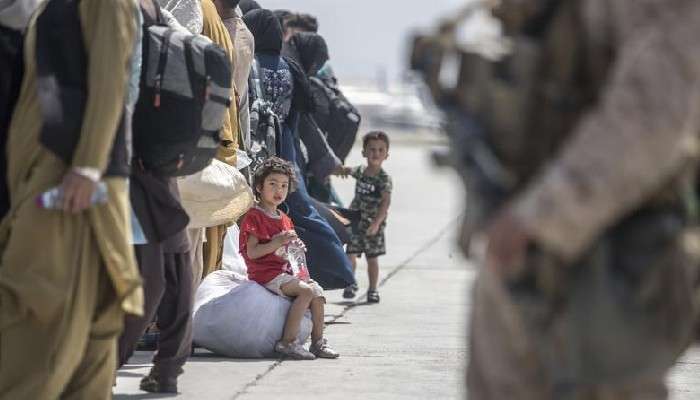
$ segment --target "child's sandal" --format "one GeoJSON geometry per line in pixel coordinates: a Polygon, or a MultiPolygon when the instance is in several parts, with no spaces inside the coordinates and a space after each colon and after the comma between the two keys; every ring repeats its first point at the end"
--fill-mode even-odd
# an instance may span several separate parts
{"type": "Polygon", "coordinates": [[[367,302],[370,303],[379,303],[380,301],[380,297],[378,291],[374,290],[371,290],[367,292],[367,302]]]}

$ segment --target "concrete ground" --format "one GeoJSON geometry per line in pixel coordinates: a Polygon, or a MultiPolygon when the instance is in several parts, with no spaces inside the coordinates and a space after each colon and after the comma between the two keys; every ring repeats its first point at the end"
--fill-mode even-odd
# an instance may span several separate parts
{"type": "MultiPolygon", "coordinates": [[[[474,274],[455,249],[453,235],[462,206],[461,186],[451,171],[435,169],[430,165],[429,152],[435,141],[415,136],[395,136],[385,168],[395,181],[387,233],[388,254],[380,259],[382,303],[368,306],[364,298],[367,282],[364,261],[357,267],[361,296],[353,302],[344,301],[340,291],[329,292],[326,314],[328,341],[342,354],[338,360],[295,361],[230,359],[220,358],[199,348],[188,363],[179,381],[180,399],[412,399],[449,399],[462,397],[463,367],[466,357],[465,324],[469,284],[474,274]]],[[[138,390],[139,379],[149,370],[150,353],[138,352],[118,374],[117,386],[114,391],[116,399],[141,399],[170,397],[147,395],[138,390]]],[[[354,188],[354,180],[337,180],[337,188],[342,198],[350,202],[354,188]]],[[[357,165],[363,160],[357,147],[348,159],[348,165],[357,165]]]]}
{"type": "MultiPolygon", "coordinates": [[[[340,290],[329,292],[326,313],[328,341],[342,354],[338,360],[286,361],[274,359],[222,359],[200,348],[185,366],[185,374],[179,379],[179,395],[148,395],[138,390],[139,379],[150,369],[150,352],[138,352],[118,374],[115,399],[143,399],[176,397],[180,399],[272,399],[464,399],[463,376],[467,353],[465,337],[470,287],[475,270],[461,257],[453,244],[464,197],[460,182],[450,171],[431,167],[428,150],[436,144],[434,137],[392,135],[392,145],[386,169],[393,177],[395,187],[387,230],[388,254],[380,259],[382,284],[380,290],[382,301],[376,305],[367,305],[363,296],[352,302],[343,301],[340,290]]],[[[671,374],[672,400],[700,400],[700,351],[690,351],[671,374]]],[[[337,188],[342,198],[349,202],[354,188],[354,180],[337,180],[337,188]]],[[[358,274],[362,295],[367,283],[365,264],[360,262],[358,274]]],[[[347,162],[355,166],[362,161],[357,147],[347,162]]]]}

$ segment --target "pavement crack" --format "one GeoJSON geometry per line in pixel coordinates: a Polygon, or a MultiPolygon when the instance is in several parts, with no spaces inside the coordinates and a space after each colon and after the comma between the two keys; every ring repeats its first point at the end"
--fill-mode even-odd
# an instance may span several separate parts
{"type": "Polygon", "coordinates": [[[234,394],[231,400],[236,400],[247,393],[248,389],[254,386],[263,379],[283,362],[283,359],[279,359],[267,368],[267,370],[262,373],[257,375],[253,381],[247,383],[244,387],[234,394]]]}
{"type": "MultiPolygon", "coordinates": [[[[457,223],[463,219],[464,214],[461,214],[449,222],[434,236],[427,241],[424,245],[417,249],[414,253],[410,255],[380,281],[377,287],[382,287],[392,278],[404,269],[414,260],[420,255],[428,250],[440,241],[453,227],[457,223]]],[[[336,315],[330,320],[325,323],[327,324],[333,324],[341,318],[345,316],[349,311],[361,304],[365,300],[367,295],[365,294],[358,298],[359,301],[357,301],[344,307],[340,313],[336,315]]]]}

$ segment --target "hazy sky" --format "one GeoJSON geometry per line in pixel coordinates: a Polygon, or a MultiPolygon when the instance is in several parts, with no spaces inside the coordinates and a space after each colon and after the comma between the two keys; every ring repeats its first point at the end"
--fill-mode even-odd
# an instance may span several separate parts
{"type": "Polygon", "coordinates": [[[257,0],[263,7],[273,9],[281,8],[311,13],[319,18],[320,32],[328,42],[333,66],[341,80],[375,79],[380,69],[385,68],[389,78],[396,78],[407,67],[406,51],[411,31],[415,28],[434,26],[438,17],[448,14],[469,0],[432,0],[428,1],[400,0],[257,0]]]}

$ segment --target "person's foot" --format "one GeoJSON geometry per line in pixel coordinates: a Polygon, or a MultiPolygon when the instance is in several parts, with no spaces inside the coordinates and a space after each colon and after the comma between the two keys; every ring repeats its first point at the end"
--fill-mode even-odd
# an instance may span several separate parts
{"type": "Polygon", "coordinates": [[[367,293],[367,302],[370,303],[378,303],[380,302],[380,298],[379,294],[377,290],[369,290],[367,293]]]}
{"type": "Polygon", "coordinates": [[[143,378],[140,383],[140,389],[147,392],[154,393],[177,393],[177,377],[163,377],[159,375],[151,373],[143,378]]]}
{"type": "Polygon", "coordinates": [[[317,341],[310,346],[310,352],[317,357],[320,358],[334,359],[339,357],[339,353],[333,349],[327,344],[327,339],[323,338],[317,341]]]}
{"type": "Polygon", "coordinates": [[[283,355],[296,360],[313,360],[317,357],[315,355],[308,351],[301,345],[295,341],[291,343],[285,344],[281,341],[278,341],[275,345],[275,351],[283,355]]]}
{"type": "Polygon", "coordinates": [[[358,288],[357,284],[353,284],[351,285],[346,287],[343,292],[343,298],[350,299],[354,298],[355,297],[358,290],[358,288]]]}

